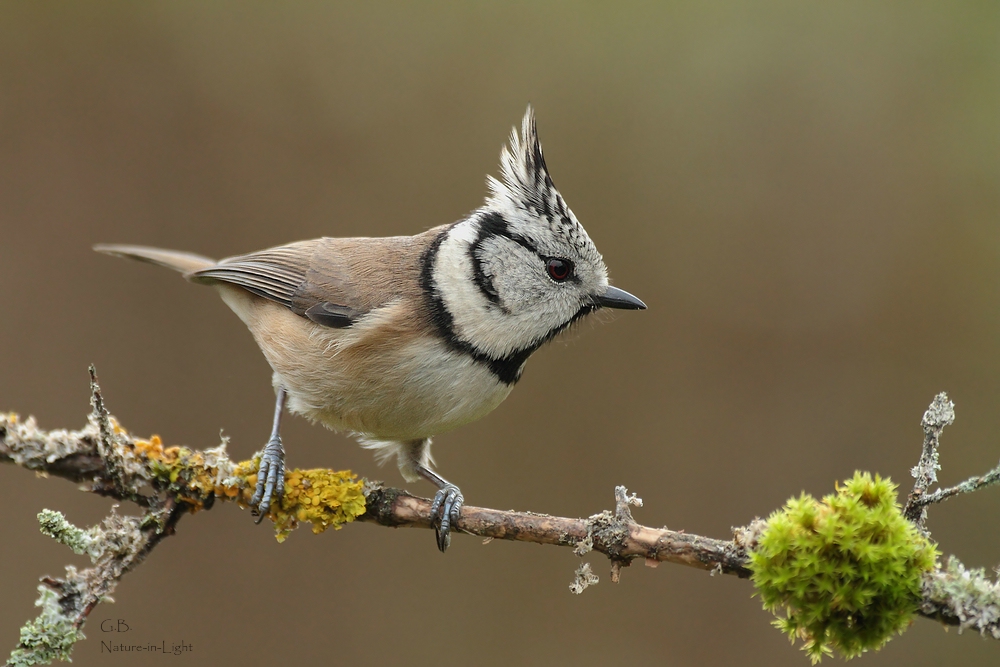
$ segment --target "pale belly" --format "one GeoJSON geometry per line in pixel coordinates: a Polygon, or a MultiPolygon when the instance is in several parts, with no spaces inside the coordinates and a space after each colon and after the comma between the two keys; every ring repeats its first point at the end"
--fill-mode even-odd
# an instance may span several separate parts
{"type": "Polygon", "coordinates": [[[220,288],[224,300],[246,322],[274,371],[274,383],[287,389],[289,410],[336,430],[352,431],[381,440],[405,441],[428,438],[478,419],[495,409],[508,395],[512,387],[497,380],[493,372],[467,355],[451,350],[439,337],[430,334],[420,335],[415,329],[414,318],[408,317],[400,303],[376,311],[348,329],[333,329],[316,325],[279,305],[251,295],[238,288],[220,288]]]}
{"type": "MultiPolygon", "coordinates": [[[[466,355],[450,351],[439,340],[426,338],[407,347],[379,350],[377,360],[368,355],[364,364],[355,363],[356,359],[332,364],[329,373],[318,382],[304,377],[294,369],[275,369],[275,381],[282,384],[289,393],[289,409],[336,430],[347,430],[384,440],[411,440],[427,438],[481,418],[497,407],[510,392],[510,387],[499,382],[489,370],[466,355]]],[[[353,357],[349,348],[340,352],[338,356],[353,357]]]]}

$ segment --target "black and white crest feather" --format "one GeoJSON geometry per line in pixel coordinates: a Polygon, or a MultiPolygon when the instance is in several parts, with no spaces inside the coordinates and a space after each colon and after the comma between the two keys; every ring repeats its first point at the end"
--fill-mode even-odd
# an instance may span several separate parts
{"type": "Polygon", "coordinates": [[[511,131],[510,143],[501,150],[501,178],[487,177],[490,194],[486,202],[486,207],[502,212],[511,208],[520,210],[548,223],[554,233],[566,235],[581,245],[590,243],[589,238],[555,186],[549,174],[539,139],[533,110],[529,105],[523,119],[520,135],[515,128],[511,131]]]}

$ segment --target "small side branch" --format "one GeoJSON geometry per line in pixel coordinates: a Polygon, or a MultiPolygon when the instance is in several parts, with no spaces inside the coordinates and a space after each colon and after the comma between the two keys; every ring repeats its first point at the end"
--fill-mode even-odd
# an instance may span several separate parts
{"type": "Polygon", "coordinates": [[[946,393],[942,392],[936,396],[923,416],[921,423],[924,433],[922,453],[917,465],[910,470],[916,482],[904,508],[904,516],[918,527],[921,531],[925,531],[926,509],[927,502],[924,497],[927,490],[937,482],[937,472],[940,468],[938,450],[940,443],[940,436],[945,427],[953,423],[955,418],[954,405],[949,399],[946,393]]]}
{"type": "Polygon", "coordinates": [[[973,492],[986,487],[1000,482],[1000,463],[998,466],[982,476],[974,476],[959,484],[927,494],[921,499],[921,503],[925,506],[929,504],[938,503],[956,495],[973,492]]]}
{"type": "Polygon", "coordinates": [[[926,534],[927,506],[942,502],[955,495],[970,493],[1000,482],[1000,464],[983,475],[974,476],[956,485],[930,492],[930,487],[937,482],[937,471],[941,469],[939,462],[940,435],[945,427],[953,423],[955,418],[954,405],[943,391],[936,396],[923,416],[921,424],[925,433],[922,454],[918,463],[910,472],[915,479],[915,484],[904,508],[904,516],[926,534]]]}

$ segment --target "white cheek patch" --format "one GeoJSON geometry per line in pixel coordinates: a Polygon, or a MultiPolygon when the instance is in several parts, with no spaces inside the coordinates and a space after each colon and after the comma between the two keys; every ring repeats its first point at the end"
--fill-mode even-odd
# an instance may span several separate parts
{"type": "Polygon", "coordinates": [[[497,239],[483,246],[490,255],[491,279],[505,309],[500,307],[488,298],[476,283],[470,250],[478,236],[478,228],[473,219],[454,226],[442,243],[437,254],[433,275],[438,294],[451,317],[453,333],[461,340],[494,359],[502,358],[535,345],[553,329],[568,321],[579,308],[573,295],[556,292],[555,296],[529,272],[535,257],[524,256],[530,252],[515,243],[497,239]],[[531,307],[546,299],[548,307],[542,309],[531,307]]]}
{"type": "Polygon", "coordinates": [[[510,312],[515,313],[521,312],[550,295],[545,289],[548,278],[541,274],[541,260],[536,254],[520,245],[503,238],[495,237],[482,244],[480,252],[483,269],[490,277],[501,304],[510,312]]]}

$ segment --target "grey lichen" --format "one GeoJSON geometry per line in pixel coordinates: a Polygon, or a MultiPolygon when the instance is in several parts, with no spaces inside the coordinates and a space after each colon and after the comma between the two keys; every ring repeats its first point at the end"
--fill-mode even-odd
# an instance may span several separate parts
{"type": "Polygon", "coordinates": [[[592,530],[592,525],[588,525],[588,533],[584,538],[577,541],[573,549],[574,554],[581,557],[592,551],[594,546],[592,530]]]}
{"type": "Polygon", "coordinates": [[[79,528],[68,521],[61,512],[45,509],[38,514],[39,527],[42,533],[69,547],[75,553],[79,555],[88,555],[96,561],[103,549],[95,545],[95,541],[90,532],[79,528]]]}
{"type": "Polygon", "coordinates": [[[937,394],[922,417],[921,424],[924,434],[922,453],[917,465],[910,470],[915,482],[913,490],[910,494],[904,509],[904,516],[916,525],[925,536],[929,535],[925,525],[927,516],[925,494],[933,484],[937,483],[937,471],[941,469],[938,450],[942,431],[955,421],[954,405],[945,392],[937,394]]]}
{"type": "MultiPolygon", "coordinates": [[[[728,559],[732,562],[746,562],[750,554],[757,546],[761,537],[767,528],[767,522],[756,516],[749,524],[739,527],[732,527],[733,540],[726,545],[725,550],[728,559]]],[[[722,563],[711,571],[712,576],[723,573],[722,563]]]]}
{"type": "Polygon", "coordinates": [[[25,420],[21,421],[15,413],[0,414],[0,430],[7,435],[10,460],[17,465],[29,469],[43,469],[45,465],[65,458],[88,447],[88,443],[93,442],[98,432],[97,424],[91,423],[82,430],[73,431],[62,429],[47,431],[40,430],[34,417],[29,417],[25,420]]]}
{"type": "Polygon", "coordinates": [[[40,531],[80,554],[89,556],[95,567],[81,571],[68,565],[63,579],[44,578],[36,605],[43,609],[39,616],[21,628],[19,647],[11,653],[7,666],[22,666],[51,663],[57,659],[69,662],[73,644],[85,637],[79,628],[92,608],[100,602],[110,601],[109,595],[121,577],[143,555],[145,542],[140,528],[143,518],[119,515],[113,506],[110,514],[99,524],[88,529],[82,529],[69,522],[62,513],[46,509],[38,514],[40,531]]]}
{"type": "Polygon", "coordinates": [[[733,536],[733,543],[734,547],[744,553],[751,551],[756,547],[761,536],[765,531],[767,527],[767,522],[756,516],[753,521],[744,526],[732,528],[733,536]]]}
{"type": "Polygon", "coordinates": [[[935,397],[922,417],[921,424],[925,430],[936,431],[940,431],[946,426],[951,425],[955,420],[955,405],[949,398],[946,392],[940,392],[935,397]]]}
{"type": "Polygon", "coordinates": [[[573,582],[569,585],[570,591],[574,594],[579,595],[590,586],[599,583],[599,577],[593,573],[592,569],[589,563],[584,563],[576,570],[573,582]]]}
{"type": "Polygon", "coordinates": [[[41,532],[72,549],[77,554],[89,556],[92,562],[96,563],[113,558],[133,555],[139,547],[142,539],[140,532],[142,521],[139,517],[119,515],[112,506],[111,513],[98,525],[85,530],[70,523],[61,512],[46,509],[38,514],[41,532]]]}
{"type": "Polygon", "coordinates": [[[972,629],[987,637],[1000,639],[1000,580],[991,580],[982,568],[969,570],[956,558],[951,556],[944,569],[928,574],[923,581],[923,601],[921,607],[923,612],[930,615],[939,614],[948,614],[960,619],[959,630],[972,629]]]}
{"type": "Polygon", "coordinates": [[[911,469],[911,474],[925,489],[937,481],[937,471],[941,469],[939,462],[938,439],[942,430],[953,423],[955,419],[954,403],[949,399],[946,393],[940,392],[934,399],[922,417],[921,425],[925,433],[925,442],[923,455],[917,465],[911,469]]]}
{"type": "Polygon", "coordinates": [[[606,549],[609,556],[618,557],[628,535],[628,525],[625,520],[620,519],[608,510],[588,517],[588,537],[592,537],[593,543],[602,545],[606,549]]]}
{"type": "Polygon", "coordinates": [[[91,399],[92,411],[89,417],[90,424],[96,425],[98,432],[96,442],[98,452],[105,466],[108,477],[122,498],[135,499],[139,494],[139,489],[146,483],[150,482],[152,478],[147,466],[136,454],[133,441],[122,430],[106,408],[97,379],[95,366],[91,365],[89,369],[91,380],[91,399]]]}
{"type": "Polygon", "coordinates": [[[954,486],[937,490],[932,493],[925,494],[919,501],[925,505],[942,502],[955,495],[970,493],[995,484],[1000,483],[1000,463],[999,465],[986,473],[987,474],[972,477],[954,486]]]}
{"type": "Polygon", "coordinates": [[[42,608],[37,618],[25,624],[20,631],[19,648],[12,652],[7,663],[8,667],[25,667],[33,665],[50,664],[56,660],[69,661],[74,643],[86,637],[63,611],[57,594],[45,586],[41,584],[38,588],[40,595],[35,605],[42,608]]]}

